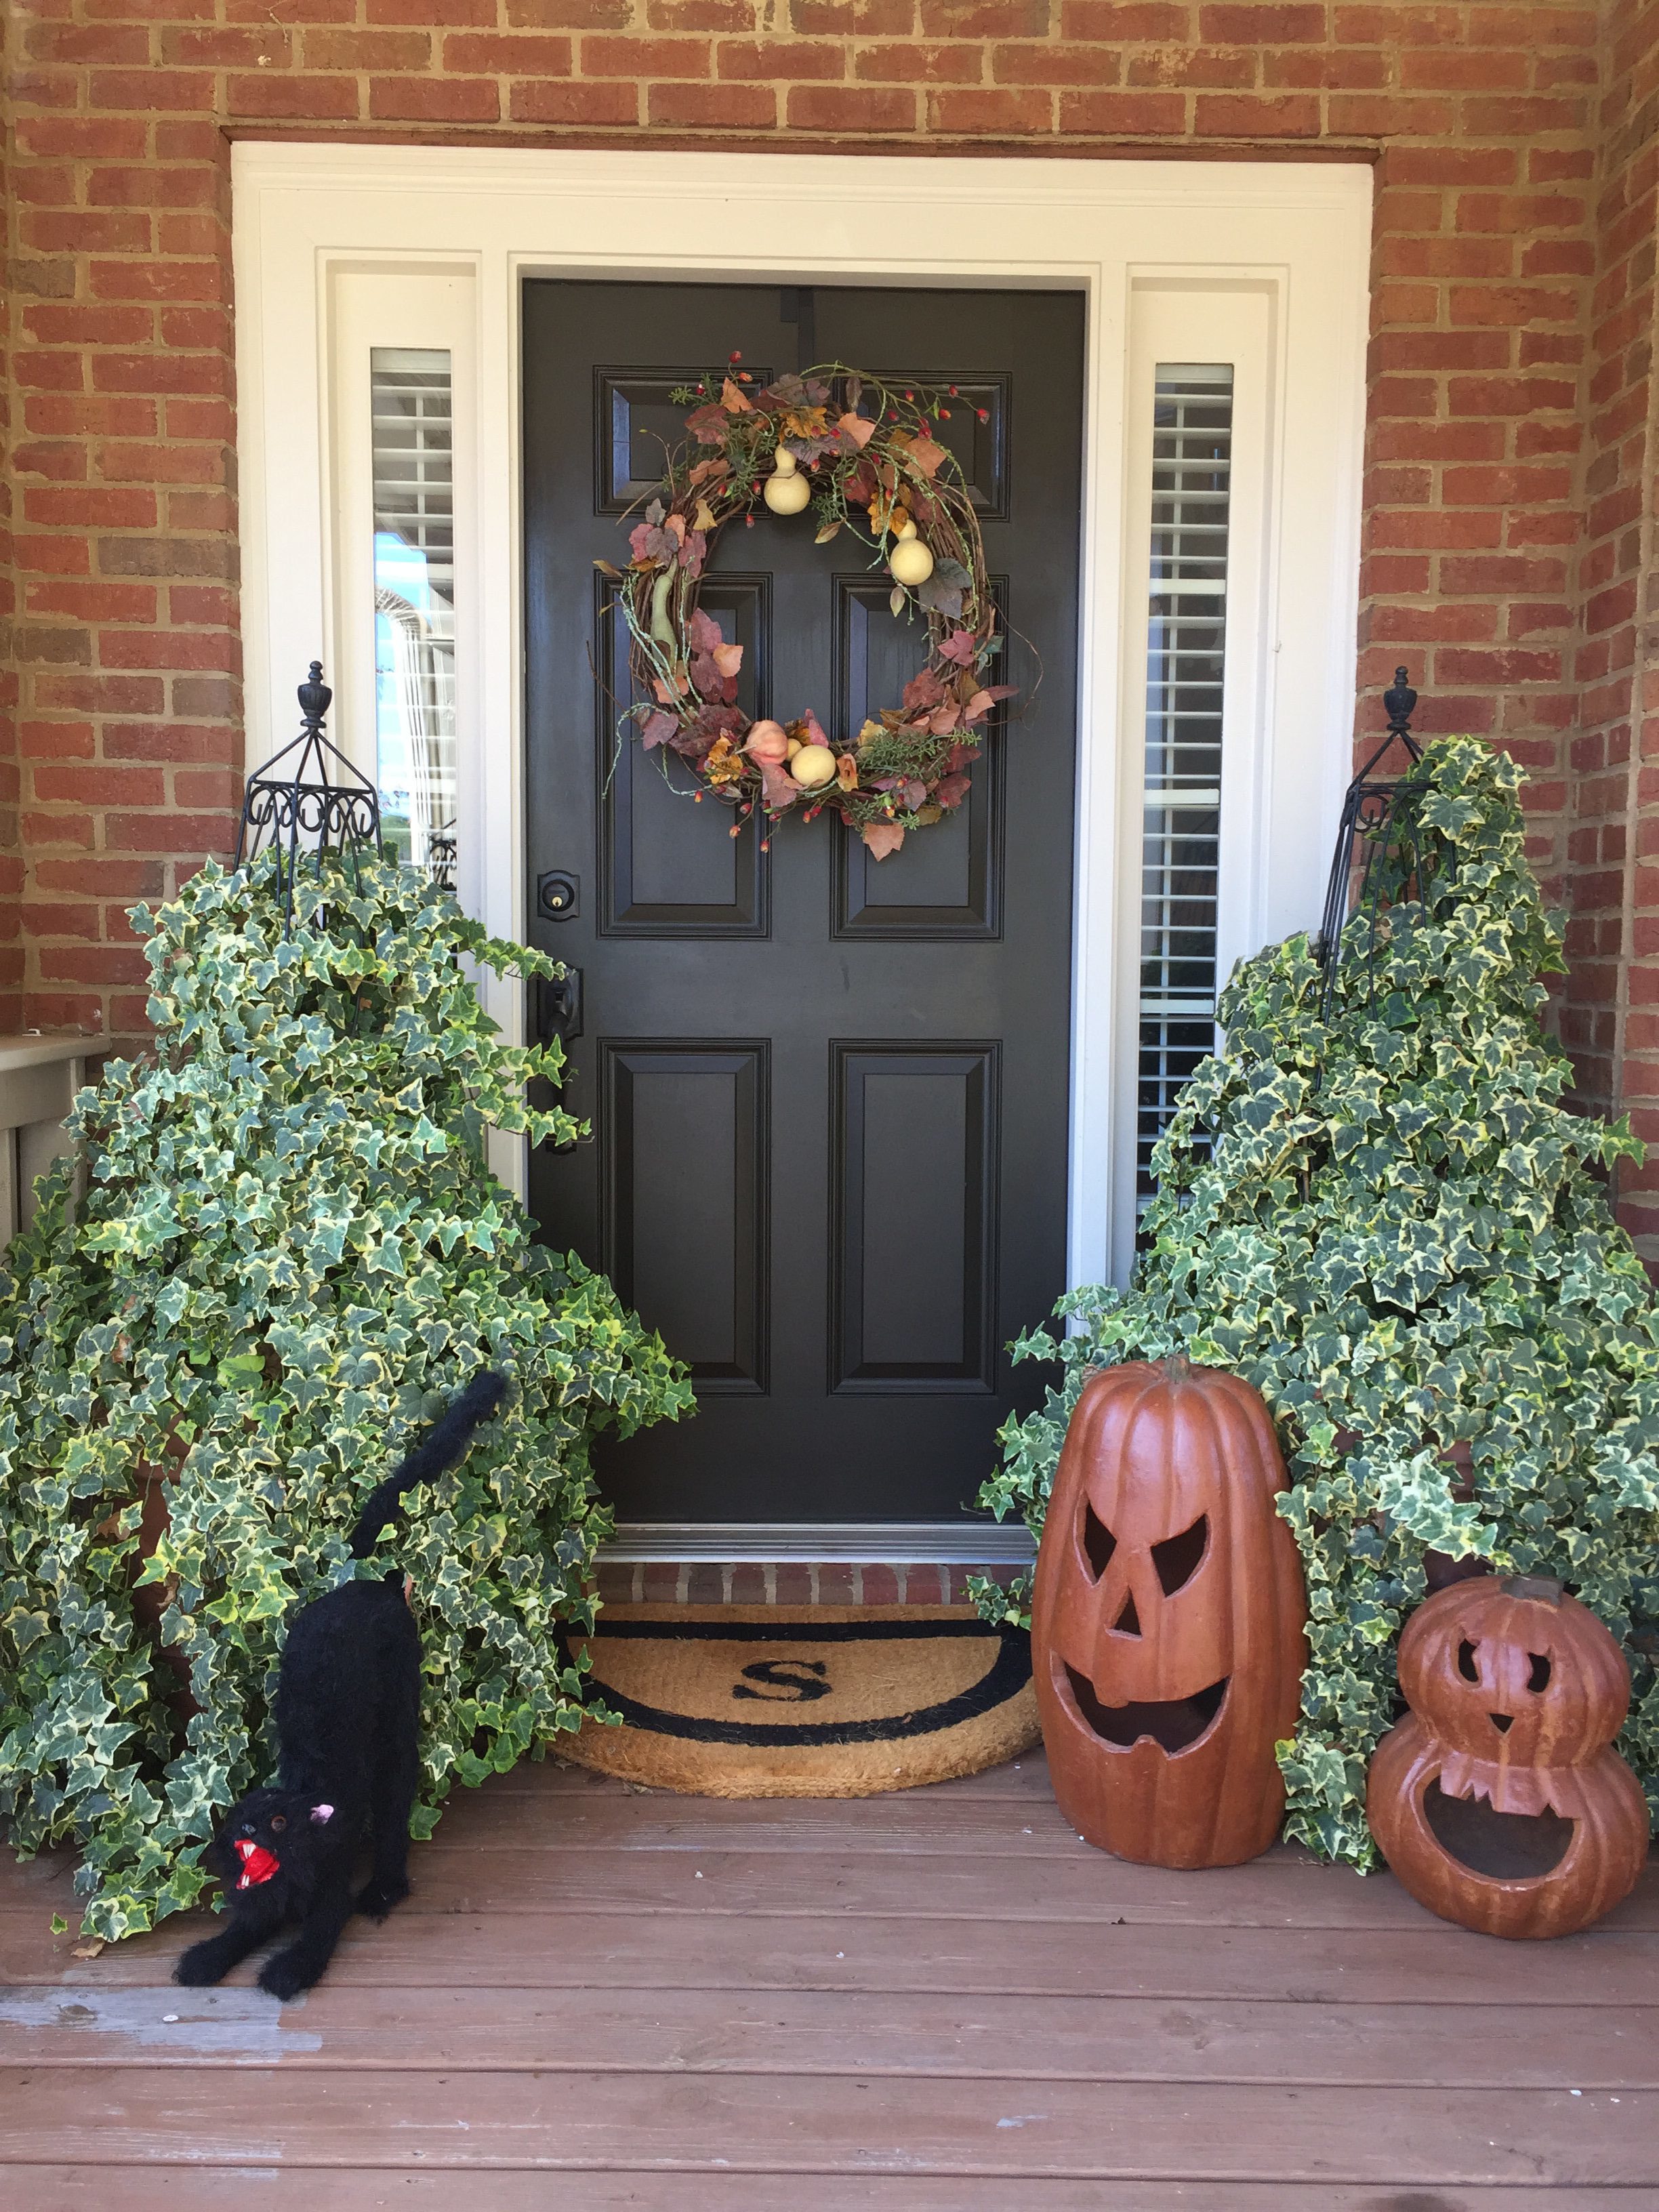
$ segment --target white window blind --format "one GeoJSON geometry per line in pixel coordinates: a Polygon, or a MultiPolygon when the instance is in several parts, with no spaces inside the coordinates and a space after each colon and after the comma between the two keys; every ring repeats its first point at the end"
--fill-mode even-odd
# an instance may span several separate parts
{"type": "Polygon", "coordinates": [[[1159,363],[1156,374],[1148,594],[1136,1156],[1136,1204],[1143,1208],[1154,1189],[1150,1155],[1171,1115],[1178,1088],[1214,1045],[1224,682],[1234,370],[1225,364],[1159,363]]]}
{"type": "Polygon", "coordinates": [[[376,348],[370,352],[378,779],[386,841],[400,856],[453,883],[457,799],[454,528],[451,358],[447,349],[376,348]]]}

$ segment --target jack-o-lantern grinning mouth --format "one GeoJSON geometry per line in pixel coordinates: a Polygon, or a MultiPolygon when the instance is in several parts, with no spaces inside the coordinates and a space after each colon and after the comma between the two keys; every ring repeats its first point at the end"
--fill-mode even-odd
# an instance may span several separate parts
{"type": "Polygon", "coordinates": [[[1476,1796],[1454,1796],[1443,1790],[1437,1779],[1430,1781],[1421,1800],[1424,1816],[1438,1844],[1450,1856],[1474,1873],[1498,1880],[1528,1880],[1548,1875],[1561,1863],[1572,1839],[1576,1823],[1548,1809],[1535,1814],[1498,1812],[1486,1799],[1476,1796]]]}
{"type": "Polygon", "coordinates": [[[1226,1677],[1188,1698],[1166,1701],[1138,1701],[1115,1707],[1103,1703],[1085,1677],[1065,1664],[1064,1673],[1076,1710],[1101,1740],[1125,1748],[1148,1738],[1170,1755],[1188,1750],[1208,1733],[1221,1711],[1231,1678],[1226,1677]]]}

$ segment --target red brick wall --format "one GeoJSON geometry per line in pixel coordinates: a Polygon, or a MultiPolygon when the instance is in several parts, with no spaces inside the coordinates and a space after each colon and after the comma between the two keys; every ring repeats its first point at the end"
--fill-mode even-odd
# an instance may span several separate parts
{"type": "Polygon", "coordinates": [[[9,81],[10,494],[15,526],[16,825],[0,818],[0,893],[21,908],[21,1009],[29,1023],[132,1034],[143,1014],[124,909],[228,843],[239,758],[228,152],[234,134],[465,137],[526,144],[639,143],[1121,155],[1330,152],[1378,165],[1360,691],[1362,727],[1398,659],[1425,693],[1424,726],[1477,729],[1510,746],[1532,768],[1539,860],[1575,901],[1575,977],[1563,1011],[1589,1097],[1612,1099],[1649,1048],[1620,949],[1628,732],[1638,674],[1634,578],[1647,512],[1648,342],[1635,331],[1651,295],[1652,184],[1644,143],[1651,63],[1643,12],[1593,3],[1355,5],[1342,0],[13,0],[9,81]]]}
{"type": "Polygon", "coordinates": [[[1576,1059],[1586,1103],[1623,1106],[1656,1154],[1649,1168],[1621,1177],[1622,1214],[1651,1262],[1659,1260],[1659,653],[1646,578],[1654,567],[1654,511],[1659,477],[1659,382],[1655,374],[1656,256],[1659,216],[1659,7],[1621,2],[1609,11],[1595,222],[1599,255],[1589,327],[1585,522],[1581,570],[1582,630],[1575,666],[1580,689],[1578,727],[1573,736],[1569,874],[1571,997],[1564,1012],[1564,1032],[1576,1059]]]}

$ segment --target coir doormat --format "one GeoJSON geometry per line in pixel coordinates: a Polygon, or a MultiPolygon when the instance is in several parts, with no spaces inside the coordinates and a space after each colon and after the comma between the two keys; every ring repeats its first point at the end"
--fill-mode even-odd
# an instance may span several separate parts
{"type": "Polygon", "coordinates": [[[623,1726],[588,1722],[559,1751],[580,1764],[645,1785],[720,1797],[861,1796],[907,1788],[980,1771],[1018,1756],[1040,1741],[1027,1635],[983,1623],[970,1608],[608,1606],[589,1644],[594,1686],[623,1726]]]}

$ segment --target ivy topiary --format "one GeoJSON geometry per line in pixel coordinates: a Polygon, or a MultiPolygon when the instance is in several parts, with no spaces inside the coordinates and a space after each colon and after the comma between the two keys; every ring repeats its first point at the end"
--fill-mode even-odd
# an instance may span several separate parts
{"type": "MultiPolygon", "coordinates": [[[[1602,1171],[1642,1150],[1628,1133],[1565,1109],[1568,1064],[1541,1029],[1542,974],[1565,964],[1526,855],[1515,764],[1476,740],[1431,744],[1410,779],[1415,853],[1383,855],[1400,896],[1379,915],[1350,920],[1326,1021],[1320,1015],[1324,973],[1300,934],[1238,965],[1219,1004],[1226,1048],[1195,1071],[1154,1160],[1160,1186],[1144,1224],[1148,1243],[1127,1291],[1085,1288],[1060,1302],[1074,1334],[1022,1339],[1015,1356],[1060,1359],[1062,1376],[1040,1413],[1004,1428],[1005,1464],[980,1495],[1000,1515],[1018,1509],[1037,1533],[1070,1409],[1091,1366],[1175,1352],[1240,1372],[1261,1389],[1278,1420],[1293,1485],[1281,1504],[1302,1550],[1311,1610],[1300,1732],[1279,1753],[1289,1786],[1288,1832],[1336,1859],[1375,1862],[1363,1812],[1366,1759],[1395,1715],[1394,1655],[1402,1620],[1425,1593],[1425,1549],[1560,1577],[1626,1641],[1638,1692],[1621,1747],[1659,1802],[1659,1307],[1638,1255],[1611,1216],[1602,1171]]],[[[985,1610],[1021,1617],[1026,1593],[980,1586],[985,1610]]]]}
{"type": "Polygon", "coordinates": [[[270,1770],[270,1696],[290,1609],[349,1577],[408,1568],[424,1644],[423,1782],[415,1832],[429,1835],[449,1787],[509,1766],[580,1723],[585,1683],[560,1638],[562,1622],[592,1623],[590,1563],[609,1523],[588,1468],[591,1437],[687,1409],[684,1376],[598,1275],[537,1245],[528,1216],[483,1164],[485,1125],[564,1141],[578,1133],[568,1115],[526,1107],[526,1079],[558,1075],[559,1053],[502,1048],[462,966],[467,957],[512,974],[549,971],[545,957],[493,940],[422,876],[378,858],[301,874],[289,937],[269,858],[233,875],[210,866],[156,915],[134,912],[150,962],[154,1060],[113,1062],[70,1116],[77,1153],[43,1183],[40,1212],[0,1272],[0,1820],[20,1851],[76,1844],[88,1933],[114,1939],[192,1903],[209,1880],[199,1861],[216,1814],[270,1770]],[[458,1471],[410,1495],[402,1522],[359,1571],[346,1553],[356,1509],[425,1424],[486,1361],[509,1370],[514,1391],[458,1471]]]}

